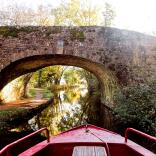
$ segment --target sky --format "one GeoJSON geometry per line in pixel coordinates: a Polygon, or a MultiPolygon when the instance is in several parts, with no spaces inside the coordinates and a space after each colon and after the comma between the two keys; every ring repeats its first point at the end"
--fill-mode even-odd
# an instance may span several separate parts
{"type": "MultiPolygon", "coordinates": [[[[156,0],[92,0],[93,5],[97,5],[102,6],[106,2],[110,3],[114,9],[116,13],[116,18],[115,18],[113,27],[124,29],[132,30],[148,34],[156,34],[156,0]]],[[[54,7],[58,6],[61,2],[61,0],[0,0],[0,8],[3,8],[10,4],[13,1],[26,6],[34,8],[40,5],[51,5],[54,7]]]]}

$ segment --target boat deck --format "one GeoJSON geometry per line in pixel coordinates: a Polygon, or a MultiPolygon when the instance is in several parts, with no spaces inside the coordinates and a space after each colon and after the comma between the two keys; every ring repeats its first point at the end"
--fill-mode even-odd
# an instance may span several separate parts
{"type": "Polygon", "coordinates": [[[103,147],[107,149],[107,144],[110,152],[110,156],[118,156],[116,155],[125,156],[156,156],[156,154],[155,154],[139,145],[129,140],[127,141],[129,142],[125,143],[125,138],[120,135],[110,131],[92,125],[88,125],[87,128],[84,124],[83,126],[78,127],[64,132],[55,136],[50,138],[50,142],[44,141],[36,145],[20,154],[19,156],[38,156],[43,155],[48,156],[50,153],[50,155],[65,156],[72,156],[72,154],[74,147],[79,146],[99,146],[103,147]]]}

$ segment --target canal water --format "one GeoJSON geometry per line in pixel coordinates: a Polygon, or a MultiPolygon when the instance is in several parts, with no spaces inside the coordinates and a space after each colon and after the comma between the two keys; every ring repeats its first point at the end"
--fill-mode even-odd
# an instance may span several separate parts
{"type": "Polygon", "coordinates": [[[37,130],[43,127],[47,127],[49,129],[50,133],[50,135],[53,135],[58,134],[58,133],[71,128],[75,126],[77,126],[84,123],[85,121],[85,115],[83,112],[82,108],[85,104],[85,101],[87,92],[87,88],[83,87],[85,88],[75,88],[71,91],[65,91],[55,92],[55,94],[53,96],[54,99],[52,103],[45,109],[39,114],[35,116],[31,119],[28,122],[29,127],[33,130],[37,130]]]}
{"type": "MultiPolygon", "coordinates": [[[[0,149],[4,147],[6,145],[22,137],[26,136],[26,135],[43,127],[47,127],[49,129],[50,135],[50,136],[55,135],[63,131],[73,127],[84,123],[84,121],[82,115],[83,114],[82,107],[85,103],[84,100],[87,93],[87,88],[80,89],[76,88],[72,89],[74,90],[67,91],[63,91],[55,92],[55,94],[53,94],[53,99],[54,99],[52,103],[40,113],[35,116],[31,119],[26,122],[22,123],[20,123],[19,127],[15,128],[8,132],[3,134],[0,134],[0,140],[3,140],[3,142],[0,141],[0,149]]],[[[31,141],[33,142],[34,140],[34,144],[40,141],[45,139],[44,135],[40,136],[41,135],[37,136],[36,135],[36,139],[31,141]]]]}

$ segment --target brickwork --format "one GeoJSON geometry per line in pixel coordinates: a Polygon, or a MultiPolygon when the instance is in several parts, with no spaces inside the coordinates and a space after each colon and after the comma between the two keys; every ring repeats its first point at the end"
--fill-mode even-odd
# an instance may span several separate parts
{"type": "MultiPolygon", "coordinates": [[[[95,27],[97,26],[93,27],[30,27],[0,27],[0,79],[2,83],[4,77],[3,72],[10,66],[15,62],[22,59],[29,58],[33,56],[33,60],[37,59],[40,56],[52,55],[57,54],[63,56],[75,56],[98,64],[111,71],[115,74],[119,81],[119,82],[124,84],[128,81],[132,81],[136,77],[138,71],[142,68],[143,74],[149,74],[156,70],[156,38],[154,37],[131,31],[123,30],[113,28],[95,27]]],[[[32,68],[33,63],[27,63],[27,68],[32,68]]],[[[4,82],[2,86],[16,76],[10,77],[9,80],[4,82]]],[[[77,60],[73,65],[81,66],[77,60]]],[[[93,66],[87,66],[88,70],[92,70],[93,66]]],[[[68,64],[68,59],[67,61],[61,64],[68,64]]],[[[96,73],[95,69],[93,72],[96,73]]],[[[71,61],[70,65],[72,65],[71,61]]]]}

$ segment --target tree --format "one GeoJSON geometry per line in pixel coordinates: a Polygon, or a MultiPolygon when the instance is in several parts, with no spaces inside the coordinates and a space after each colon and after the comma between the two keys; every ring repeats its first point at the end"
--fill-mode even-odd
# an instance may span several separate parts
{"type": "Polygon", "coordinates": [[[27,98],[27,87],[30,80],[33,75],[33,73],[30,73],[23,75],[15,79],[9,83],[1,90],[0,95],[0,99],[4,102],[8,102],[13,101],[24,98],[27,98]]]}
{"type": "Polygon", "coordinates": [[[23,98],[27,98],[27,86],[33,74],[34,73],[29,73],[23,76],[22,77],[22,82],[20,92],[20,97],[23,98]]]}
{"type": "Polygon", "coordinates": [[[21,6],[19,6],[15,4],[13,5],[11,5],[6,8],[5,8],[2,10],[0,10],[0,25],[11,25],[9,26],[18,25],[32,25],[29,23],[33,23],[34,19],[34,13],[32,9],[23,7],[21,6]]]}
{"type": "Polygon", "coordinates": [[[111,26],[113,21],[115,17],[115,13],[112,7],[109,3],[105,3],[104,11],[103,12],[104,22],[104,26],[108,27],[111,26]]]}
{"type": "MultiPolygon", "coordinates": [[[[58,25],[77,26],[88,26],[97,25],[101,25],[102,17],[102,15],[101,10],[103,9],[92,5],[91,0],[66,0],[68,1],[63,1],[59,7],[53,10],[54,20],[54,25],[58,25]]],[[[104,19],[105,17],[103,24],[108,24],[105,26],[111,25],[112,21],[114,18],[114,12],[110,4],[106,3],[105,5],[104,12],[104,19]]]]}
{"type": "Polygon", "coordinates": [[[42,74],[42,69],[38,71],[38,80],[37,87],[40,88],[41,88],[41,84],[42,74]]]}
{"type": "Polygon", "coordinates": [[[42,5],[37,8],[37,10],[32,10],[34,9],[30,8],[12,3],[12,4],[7,7],[0,10],[0,25],[19,26],[23,26],[38,25],[45,26],[49,25],[53,25],[53,19],[51,13],[52,6],[42,6],[42,5]]]}
{"type": "Polygon", "coordinates": [[[65,0],[56,8],[51,7],[53,6],[46,6],[40,5],[36,10],[20,5],[15,4],[17,3],[12,3],[6,8],[1,9],[0,12],[0,25],[16,25],[20,26],[37,25],[44,26],[55,25],[64,26],[62,25],[69,26],[87,26],[98,25],[111,26],[112,22],[114,19],[115,15],[114,11],[112,7],[109,3],[105,3],[103,8],[92,4],[91,0],[65,0]]]}
{"type": "Polygon", "coordinates": [[[34,11],[34,23],[33,21],[32,25],[47,26],[52,25],[54,24],[53,19],[53,15],[51,14],[52,6],[48,5],[50,6],[44,6],[40,5],[37,9],[35,13],[34,11]]]}

